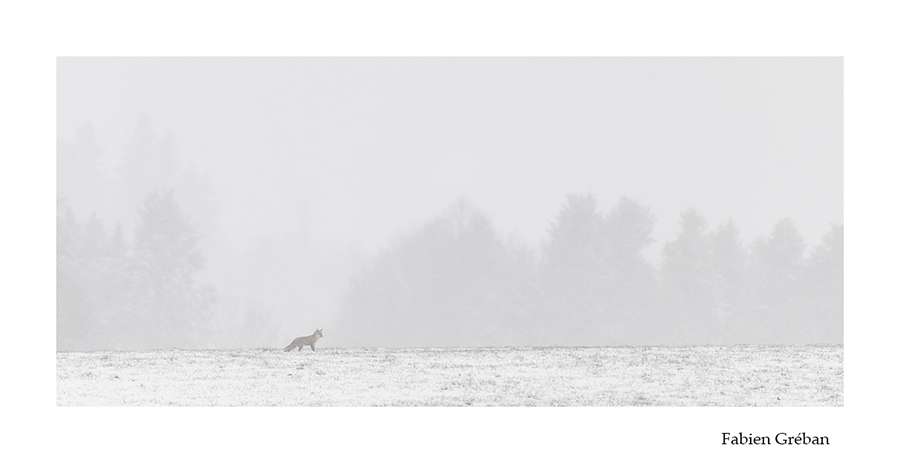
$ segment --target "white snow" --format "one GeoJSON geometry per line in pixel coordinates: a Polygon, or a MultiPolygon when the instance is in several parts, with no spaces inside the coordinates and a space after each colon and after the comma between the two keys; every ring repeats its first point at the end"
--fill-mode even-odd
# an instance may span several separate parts
{"type": "Polygon", "coordinates": [[[167,406],[635,406],[843,406],[843,346],[836,345],[799,346],[610,347],[391,349],[308,349],[299,353],[268,349],[65,352],[57,353],[57,404],[61,406],[167,406]]]}

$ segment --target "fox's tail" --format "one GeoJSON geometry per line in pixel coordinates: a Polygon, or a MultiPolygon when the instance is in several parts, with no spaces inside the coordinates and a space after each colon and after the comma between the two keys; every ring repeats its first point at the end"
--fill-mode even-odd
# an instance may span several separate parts
{"type": "Polygon", "coordinates": [[[297,343],[296,340],[294,341],[286,347],[284,349],[286,352],[291,350],[295,347],[297,343]]]}

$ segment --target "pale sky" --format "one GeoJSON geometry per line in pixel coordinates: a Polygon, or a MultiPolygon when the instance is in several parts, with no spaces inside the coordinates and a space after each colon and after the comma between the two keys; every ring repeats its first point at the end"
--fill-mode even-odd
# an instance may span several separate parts
{"type": "Polygon", "coordinates": [[[181,163],[207,173],[221,201],[221,233],[234,240],[305,227],[316,242],[378,249],[398,232],[411,230],[463,195],[486,213],[503,237],[514,233],[527,243],[538,244],[569,193],[592,192],[606,212],[624,195],[650,206],[658,218],[653,233],[658,245],[674,237],[680,212],[695,207],[713,228],[732,216],[748,243],[783,217],[792,217],[809,245],[816,245],[832,223],[843,222],[843,65],[841,58],[93,58],[58,59],[58,137],[72,140],[79,125],[89,121],[110,156],[119,156],[140,112],[146,114],[159,132],[171,131],[181,163]]]}

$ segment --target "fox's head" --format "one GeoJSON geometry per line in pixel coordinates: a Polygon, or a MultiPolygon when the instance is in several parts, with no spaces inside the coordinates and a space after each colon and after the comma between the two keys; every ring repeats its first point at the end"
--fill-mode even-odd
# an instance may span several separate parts
{"type": "Polygon", "coordinates": [[[319,338],[324,337],[323,332],[322,334],[322,329],[318,329],[314,332],[314,336],[318,337],[319,338]]]}

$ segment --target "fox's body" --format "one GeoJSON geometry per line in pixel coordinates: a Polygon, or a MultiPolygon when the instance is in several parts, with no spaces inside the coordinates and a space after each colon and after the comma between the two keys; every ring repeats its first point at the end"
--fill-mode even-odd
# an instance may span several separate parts
{"type": "Polygon", "coordinates": [[[298,348],[298,352],[300,352],[304,346],[309,345],[314,352],[315,350],[315,345],[318,340],[324,336],[322,333],[322,329],[317,329],[312,335],[303,337],[299,337],[295,338],[291,344],[284,348],[284,351],[289,351],[296,347],[298,348]]]}

